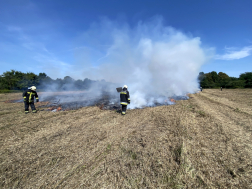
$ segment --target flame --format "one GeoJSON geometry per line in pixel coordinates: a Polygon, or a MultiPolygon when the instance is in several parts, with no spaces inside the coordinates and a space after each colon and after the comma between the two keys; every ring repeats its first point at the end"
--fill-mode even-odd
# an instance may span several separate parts
{"type": "Polygon", "coordinates": [[[59,106],[57,109],[57,112],[62,110],[61,106],[60,108],[59,106]]]}
{"type": "Polygon", "coordinates": [[[170,99],[171,102],[177,102],[173,99],[170,99]]]}

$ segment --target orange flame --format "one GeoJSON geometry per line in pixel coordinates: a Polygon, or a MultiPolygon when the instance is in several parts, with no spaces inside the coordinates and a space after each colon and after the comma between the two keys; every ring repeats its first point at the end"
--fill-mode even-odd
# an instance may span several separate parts
{"type": "Polygon", "coordinates": [[[57,112],[62,110],[61,106],[60,108],[59,106],[57,109],[57,112]]]}

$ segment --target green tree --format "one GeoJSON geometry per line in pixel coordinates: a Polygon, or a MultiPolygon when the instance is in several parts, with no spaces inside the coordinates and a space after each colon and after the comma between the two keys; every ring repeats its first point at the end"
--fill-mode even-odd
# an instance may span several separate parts
{"type": "Polygon", "coordinates": [[[240,81],[241,80],[244,80],[245,82],[245,87],[248,88],[252,88],[252,72],[246,72],[244,73],[239,76],[240,81]]]}
{"type": "Polygon", "coordinates": [[[215,86],[215,82],[214,84],[213,78],[211,73],[207,73],[206,75],[205,73],[206,78],[206,82],[207,86],[204,88],[214,88],[215,86]]]}
{"type": "Polygon", "coordinates": [[[39,80],[43,80],[47,78],[47,75],[44,73],[39,73],[38,78],[39,80]]]}
{"type": "Polygon", "coordinates": [[[5,78],[1,75],[0,78],[0,88],[1,90],[6,89],[8,88],[8,84],[5,78]]]}
{"type": "Polygon", "coordinates": [[[200,72],[198,76],[198,80],[201,82],[205,77],[205,76],[204,72],[200,72]]]}
{"type": "Polygon", "coordinates": [[[38,82],[40,87],[41,85],[41,88],[45,88],[47,84],[48,85],[51,85],[53,81],[51,78],[44,73],[39,73],[38,78],[38,82]]]}
{"type": "Polygon", "coordinates": [[[84,82],[82,80],[78,80],[74,82],[74,85],[76,89],[81,90],[85,87],[82,86],[84,86],[84,82]]]}
{"type": "Polygon", "coordinates": [[[245,81],[243,80],[231,80],[226,84],[226,88],[244,88],[245,85],[245,81]]]}
{"type": "Polygon", "coordinates": [[[219,87],[227,87],[225,86],[229,83],[230,79],[230,78],[226,73],[220,72],[218,74],[219,87]]]}
{"type": "Polygon", "coordinates": [[[208,80],[206,78],[206,74],[205,76],[204,72],[200,72],[198,78],[198,79],[200,82],[200,87],[207,88],[208,86],[208,80]]]}
{"type": "Polygon", "coordinates": [[[26,89],[31,86],[37,86],[39,83],[38,76],[35,74],[31,72],[27,72],[29,73],[24,74],[23,78],[20,80],[19,80],[18,84],[19,88],[18,86],[19,89],[24,89],[22,90],[26,89]]]}
{"type": "Polygon", "coordinates": [[[211,74],[212,80],[216,85],[218,82],[218,76],[217,72],[213,71],[209,74],[211,74]]]}
{"type": "Polygon", "coordinates": [[[83,82],[84,84],[84,88],[86,89],[90,88],[90,87],[92,83],[92,81],[90,79],[86,78],[85,78],[83,82]]]}
{"type": "Polygon", "coordinates": [[[74,79],[69,76],[65,76],[63,80],[64,85],[65,84],[69,84],[74,82],[74,79]]]}
{"type": "Polygon", "coordinates": [[[14,89],[16,88],[18,80],[15,75],[16,70],[15,72],[15,70],[11,70],[11,71],[4,72],[2,76],[3,80],[4,83],[6,87],[5,89],[10,89],[8,90],[14,89]]]}

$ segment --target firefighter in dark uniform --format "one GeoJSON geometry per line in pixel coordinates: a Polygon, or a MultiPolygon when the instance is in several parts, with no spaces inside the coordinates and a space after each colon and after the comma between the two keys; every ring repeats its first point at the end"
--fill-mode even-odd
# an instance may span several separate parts
{"type": "Polygon", "coordinates": [[[34,104],[34,97],[35,97],[37,102],[39,102],[39,99],[36,91],[36,87],[34,86],[31,87],[27,89],[29,90],[26,90],[23,94],[24,101],[25,107],[25,114],[29,113],[29,105],[31,108],[33,113],[36,113],[37,112],[34,104]]]}
{"type": "Polygon", "coordinates": [[[129,91],[126,89],[128,88],[126,84],[125,86],[124,84],[123,89],[120,93],[120,103],[122,106],[122,113],[120,114],[125,115],[126,113],[127,105],[130,104],[130,98],[129,91]]]}

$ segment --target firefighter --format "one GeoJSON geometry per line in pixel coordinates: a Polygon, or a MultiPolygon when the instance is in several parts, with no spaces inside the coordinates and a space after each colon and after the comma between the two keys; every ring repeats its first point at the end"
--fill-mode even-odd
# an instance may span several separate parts
{"type": "Polygon", "coordinates": [[[204,90],[202,89],[204,88],[200,87],[201,92],[204,90]]]}
{"type": "Polygon", "coordinates": [[[130,98],[129,91],[126,89],[128,88],[126,84],[125,86],[124,84],[123,89],[120,93],[120,103],[122,106],[122,110],[121,114],[124,115],[126,114],[127,105],[130,104],[130,98]]]}
{"type": "Polygon", "coordinates": [[[26,90],[23,94],[24,101],[25,107],[25,114],[28,114],[29,112],[29,104],[31,108],[33,113],[36,113],[37,112],[34,104],[34,97],[35,97],[37,102],[39,102],[39,99],[36,91],[36,87],[34,86],[31,87],[27,89],[29,90],[26,90]]]}

